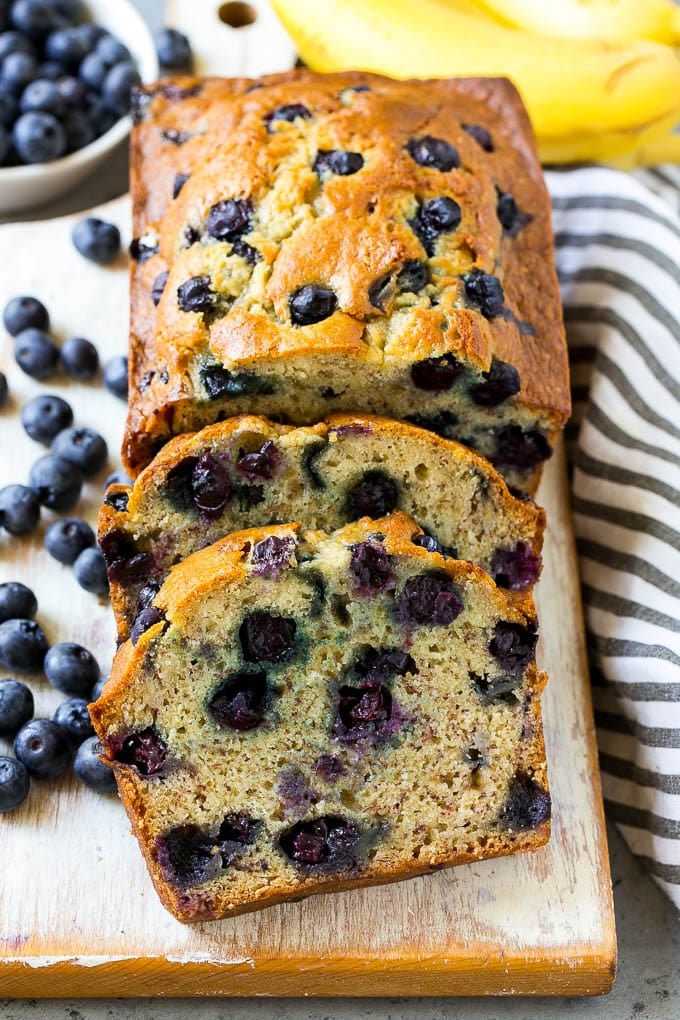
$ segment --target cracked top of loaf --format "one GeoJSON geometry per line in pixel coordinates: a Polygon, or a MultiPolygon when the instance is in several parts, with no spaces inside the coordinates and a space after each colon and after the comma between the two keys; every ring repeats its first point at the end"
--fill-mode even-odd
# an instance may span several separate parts
{"type": "Polygon", "coordinates": [[[549,201],[525,112],[514,88],[502,78],[400,82],[359,72],[323,76],[302,69],[258,80],[178,78],[141,89],[136,99],[132,145],[133,243],[131,350],[131,407],[123,455],[135,475],[171,435],[192,430],[236,412],[270,413],[297,424],[312,423],[332,411],[357,410],[433,420],[448,412],[448,436],[465,439],[492,459],[503,470],[507,439],[496,442],[498,427],[517,427],[541,448],[508,467],[530,473],[545,456],[569,412],[568,370],[558,288],[553,264],[549,201]],[[486,386],[478,401],[472,390],[486,386]]]}

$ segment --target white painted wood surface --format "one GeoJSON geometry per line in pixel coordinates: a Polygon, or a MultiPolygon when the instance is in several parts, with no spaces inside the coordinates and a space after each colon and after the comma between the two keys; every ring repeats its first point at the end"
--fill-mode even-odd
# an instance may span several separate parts
{"type": "MultiPolygon", "coordinates": [[[[537,594],[543,635],[538,660],[552,675],[544,699],[546,739],[555,812],[551,844],[534,854],[470,865],[397,885],[315,898],[218,923],[186,927],[175,921],[158,903],[119,802],[82,789],[70,775],[51,783],[34,782],[29,800],[18,810],[0,818],[0,995],[358,994],[597,993],[611,985],[615,953],[612,902],[585,658],[580,600],[561,452],[550,464],[540,494],[549,516],[544,575],[537,594]]],[[[127,331],[127,277],[124,258],[113,268],[101,269],[83,260],[72,247],[70,233],[74,218],[0,227],[0,307],[16,293],[34,293],[47,303],[58,338],[81,334],[95,341],[103,359],[124,351],[127,331]]],[[[106,671],[113,653],[113,624],[107,604],[80,590],[69,568],[58,565],[41,547],[45,524],[55,515],[45,511],[39,531],[30,538],[0,537],[0,580],[21,579],[35,589],[39,602],[38,618],[52,642],[71,638],[91,648],[106,671]]],[[[72,402],[77,422],[102,431],[110,445],[110,464],[86,487],[83,511],[94,523],[106,472],[117,465],[125,407],[99,385],[69,384],[62,376],[43,385],[26,378],[13,362],[11,339],[0,333],[0,369],[8,375],[12,399],[0,413],[0,485],[27,479],[29,465],[44,451],[24,434],[17,415],[21,404],[36,393],[55,392],[72,402]]],[[[61,697],[43,679],[35,678],[37,715],[51,715],[61,697]]],[[[98,211],[119,225],[128,243],[128,199],[119,199],[98,211]]]]}

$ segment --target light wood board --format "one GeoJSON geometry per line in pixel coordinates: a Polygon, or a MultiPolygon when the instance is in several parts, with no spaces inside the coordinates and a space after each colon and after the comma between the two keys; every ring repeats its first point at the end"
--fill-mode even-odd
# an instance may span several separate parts
{"type": "MultiPolygon", "coordinates": [[[[291,995],[599,994],[610,989],[616,952],[609,869],[586,662],[575,552],[569,517],[562,451],[550,463],[539,495],[549,511],[544,576],[537,591],[542,632],[538,660],[552,675],[543,702],[554,816],[551,844],[533,854],[470,865],[396,885],[318,897],[223,922],[186,927],[175,921],[158,902],[119,802],[81,788],[71,775],[50,783],[34,782],[29,799],[19,810],[0,817],[0,996],[291,995]]],[[[84,335],[95,341],[104,359],[124,350],[127,327],[127,276],[123,257],[115,268],[101,269],[83,260],[72,247],[69,234],[75,218],[0,227],[0,307],[16,293],[35,293],[48,304],[57,336],[84,335]]],[[[42,549],[43,528],[54,515],[45,511],[39,531],[27,539],[0,538],[0,580],[21,579],[37,591],[40,621],[52,642],[73,639],[91,648],[107,671],[115,648],[110,608],[78,587],[70,568],[59,565],[42,549]]],[[[8,374],[13,401],[0,412],[0,485],[27,479],[29,466],[43,451],[23,433],[17,413],[23,401],[39,392],[61,393],[74,407],[77,421],[101,431],[110,443],[111,463],[86,488],[83,512],[94,523],[106,472],[116,466],[125,408],[100,385],[70,384],[61,377],[41,385],[22,375],[12,359],[10,338],[0,334],[0,369],[8,374]]],[[[62,696],[36,677],[37,715],[50,717],[62,696]]],[[[119,225],[128,242],[128,200],[120,198],[99,212],[119,225]]]]}

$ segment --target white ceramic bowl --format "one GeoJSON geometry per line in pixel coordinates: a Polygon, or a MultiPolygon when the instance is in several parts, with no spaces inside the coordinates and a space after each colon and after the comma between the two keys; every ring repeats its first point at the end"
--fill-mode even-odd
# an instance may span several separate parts
{"type": "MultiPolygon", "coordinates": [[[[0,168],[0,214],[6,215],[42,205],[68,192],[94,171],[130,131],[130,117],[124,117],[115,123],[107,132],[85,147],[60,159],[47,163],[0,168]]],[[[86,5],[92,21],[99,23],[128,47],[135,61],[143,82],[149,82],[158,78],[158,63],[153,38],[150,31],[140,15],[128,0],[88,0],[86,5]]]]}

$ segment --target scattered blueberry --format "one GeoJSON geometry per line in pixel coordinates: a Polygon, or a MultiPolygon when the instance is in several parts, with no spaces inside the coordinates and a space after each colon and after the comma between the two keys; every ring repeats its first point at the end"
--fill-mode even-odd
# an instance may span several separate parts
{"type": "Polygon", "coordinates": [[[137,69],[131,61],[115,64],[108,72],[103,82],[102,89],[102,99],[107,106],[121,117],[129,113],[132,89],[141,83],[141,78],[137,69]]]}
{"type": "Polygon", "coordinates": [[[5,328],[9,334],[15,337],[25,330],[31,328],[47,332],[50,324],[48,311],[39,299],[29,296],[19,296],[9,301],[3,312],[3,321],[5,328]]]}
{"type": "Polygon", "coordinates": [[[289,565],[296,546],[295,540],[291,537],[284,537],[270,536],[256,544],[253,549],[252,556],[252,565],[253,573],[269,578],[276,578],[283,569],[289,565]]]}
{"type": "Polygon", "coordinates": [[[249,453],[240,453],[236,463],[236,469],[251,482],[270,480],[276,475],[281,465],[282,457],[280,451],[273,440],[268,440],[259,449],[249,453]]]}
{"type": "Polygon", "coordinates": [[[74,564],[74,574],[79,585],[88,592],[97,595],[104,595],[108,593],[109,588],[105,562],[101,551],[96,548],[89,548],[81,552],[74,564]]]}
{"type": "Polygon", "coordinates": [[[154,40],[159,63],[162,68],[177,71],[191,72],[193,65],[193,56],[189,40],[184,34],[175,29],[165,28],[155,33],[154,40]]]}
{"type": "Polygon", "coordinates": [[[72,240],[75,247],[80,254],[87,259],[99,265],[106,265],[111,263],[119,253],[121,244],[120,232],[114,224],[95,217],[87,217],[77,223],[72,232],[72,240]]]}
{"type": "Polygon", "coordinates": [[[441,234],[454,231],[460,224],[462,216],[460,206],[451,197],[441,196],[426,200],[421,204],[415,218],[409,222],[429,256],[434,254],[434,243],[441,234]]]}
{"type": "Polygon", "coordinates": [[[302,287],[293,292],[289,299],[289,307],[292,321],[294,325],[301,326],[317,323],[331,316],[337,307],[337,299],[335,294],[331,289],[317,285],[311,284],[302,287]]]}
{"type": "Polygon", "coordinates": [[[83,479],[80,469],[74,464],[51,453],[38,459],[31,468],[29,476],[29,484],[37,495],[42,505],[50,509],[59,511],[71,509],[80,497],[83,479]]]}
{"type": "Polygon", "coordinates": [[[460,166],[460,159],[457,149],[445,140],[428,135],[420,138],[411,139],[406,146],[407,150],[415,162],[420,166],[429,167],[445,172],[460,166]]]}
{"type": "Polygon", "coordinates": [[[501,315],[504,309],[504,292],[501,282],[496,276],[485,273],[479,269],[473,269],[463,278],[465,294],[471,306],[478,307],[485,318],[493,318],[501,315]]]}
{"type": "Polygon", "coordinates": [[[277,108],[266,115],[264,119],[269,130],[271,130],[271,125],[278,122],[294,122],[297,118],[306,119],[311,118],[311,113],[307,107],[299,103],[293,104],[285,104],[277,108]]]}
{"type": "Polygon", "coordinates": [[[17,758],[25,767],[32,776],[45,779],[52,779],[64,773],[71,762],[72,752],[71,742],[67,731],[52,720],[39,718],[29,721],[17,734],[14,741],[14,752],[17,758]]]}
{"type": "Polygon", "coordinates": [[[191,175],[188,173],[176,173],[173,182],[173,199],[176,199],[179,195],[191,175]]]}
{"type": "Polygon", "coordinates": [[[11,534],[17,536],[27,534],[33,531],[37,525],[40,517],[40,501],[33,489],[22,485],[13,484],[0,489],[0,525],[11,534]]]}
{"type": "Polygon", "coordinates": [[[53,522],[46,530],[44,541],[47,551],[59,562],[66,565],[73,565],[82,551],[95,545],[96,540],[94,532],[87,522],[77,517],[66,517],[53,522]]]}
{"type": "Polygon", "coordinates": [[[312,168],[318,173],[325,171],[341,176],[354,175],[364,166],[364,158],[360,153],[342,150],[319,150],[312,168]]]}
{"type": "Polygon", "coordinates": [[[88,93],[85,84],[77,78],[68,76],[59,78],[57,82],[57,87],[66,107],[79,110],[85,107],[88,93]]]}
{"type": "Polygon", "coordinates": [[[107,445],[103,437],[89,428],[79,427],[71,427],[60,432],[53,441],[51,447],[51,453],[77,466],[85,477],[89,477],[97,473],[106,463],[108,452],[107,445]]]}
{"type": "Polygon", "coordinates": [[[129,246],[129,256],[135,261],[142,264],[158,253],[158,246],[156,236],[150,233],[140,237],[133,238],[129,246]]]}
{"type": "Polygon", "coordinates": [[[73,697],[62,702],[57,708],[52,719],[66,730],[75,746],[94,734],[94,730],[88,710],[88,702],[85,698],[73,697]]]}
{"type": "Polygon", "coordinates": [[[99,359],[97,348],[87,339],[79,337],[71,337],[64,342],[60,351],[61,363],[66,373],[72,378],[82,381],[90,380],[96,375],[99,365],[99,359]]]}
{"type": "Polygon", "coordinates": [[[21,419],[23,427],[31,439],[48,446],[57,434],[72,424],[73,420],[73,412],[71,406],[59,396],[49,394],[35,397],[24,404],[21,410],[21,419]]]}
{"type": "Polygon", "coordinates": [[[111,358],[104,367],[103,376],[103,381],[106,388],[109,392],[123,400],[127,400],[128,390],[128,361],[127,357],[121,355],[111,358]]]}
{"type": "Polygon", "coordinates": [[[486,381],[475,385],[470,388],[470,396],[475,403],[481,406],[495,407],[510,397],[518,393],[521,387],[519,372],[512,364],[493,358],[489,371],[482,374],[486,381]]]}
{"type": "Polygon", "coordinates": [[[92,653],[82,646],[73,642],[62,642],[52,646],[45,656],[43,668],[49,683],[59,691],[79,697],[89,697],[93,686],[100,676],[99,666],[92,653]]]}
{"type": "Polygon", "coordinates": [[[63,127],[53,114],[39,112],[28,112],[22,114],[15,123],[12,135],[15,149],[23,162],[30,164],[49,162],[61,157],[66,152],[67,142],[66,135],[63,127]]]}
{"type": "Polygon", "coordinates": [[[18,731],[23,726],[33,717],[34,707],[34,701],[32,693],[29,687],[19,680],[9,678],[0,681],[0,735],[13,737],[18,731]]]}
{"type": "Polygon", "coordinates": [[[27,798],[30,788],[30,780],[28,772],[23,764],[16,759],[8,756],[0,756],[0,813],[9,812],[23,803],[27,798]]]}
{"type": "Polygon", "coordinates": [[[10,581],[0,584],[0,623],[7,620],[20,618],[25,619],[33,618],[37,611],[38,605],[37,600],[32,590],[22,583],[17,581],[10,581]]]}
{"type": "Polygon", "coordinates": [[[21,673],[35,672],[41,668],[49,646],[46,636],[38,624],[34,620],[18,619],[10,619],[0,624],[0,664],[13,671],[21,673]]]}
{"type": "Polygon", "coordinates": [[[113,792],[116,787],[115,777],[112,769],[102,761],[100,756],[104,753],[104,749],[97,736],[92,736],[83,741],[77,751],[73,763],[74,772],[81,783],[98,793],[104,793],[113,792]]]}
{"type": "Polygon", "coordinates": [[[59,360],[59,353],[58,349],[46,333],[36,328],[27,328],[15,337],[14,355],[17,363],[24,373],[36,379],[41,380],[53,375],[57,369],[59,360]]]}

